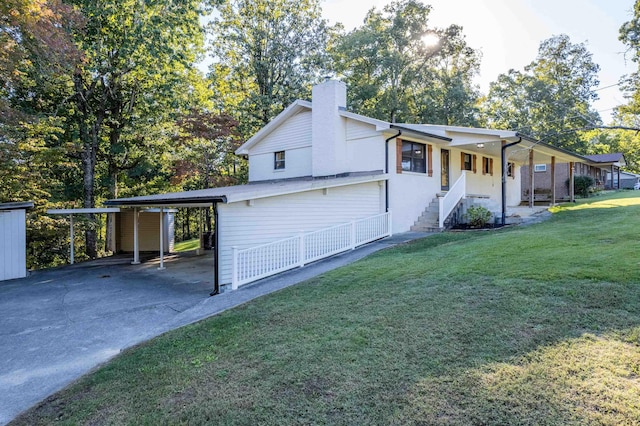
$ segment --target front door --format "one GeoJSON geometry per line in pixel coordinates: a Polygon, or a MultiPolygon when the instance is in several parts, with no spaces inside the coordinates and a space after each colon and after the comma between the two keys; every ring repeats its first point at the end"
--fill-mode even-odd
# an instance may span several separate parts
{"type": "Polygon", "coordinates": [[[450,151],[442,148],[441,153],[441,191],[448,191],[450,183],[449,182],[449,171],[450,155],[450,151]]]}

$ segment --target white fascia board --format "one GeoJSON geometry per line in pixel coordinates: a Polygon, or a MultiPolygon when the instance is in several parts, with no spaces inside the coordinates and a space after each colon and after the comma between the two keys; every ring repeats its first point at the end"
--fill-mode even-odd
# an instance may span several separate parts
{"type": "Polygon", "coordinates": [[[362,122],[376,126],[376,131],[382,131],[390,129],[390,123],[380,120],[368,117],[354,113],[343,110],[340,110],[339,113],[340,116],[362,122]]]}
{"type": "Polygon", "coordinates": [[[113,213],[120,212],[120,208],[79,208],[75,209],[48,209],[47,212],[49,214],[58,214],[62,215],[77,214],[92,214],[109,213],[113,213]]]}
{"type": "Polygon", "coordinates": [[[388,174],[379,174],[375,175],[364,176],[349,178],[325,179],[317,179],[299,182],[293,182],[283,185],[267,193],[262,186],[256,185],[255,190],[236,194],[228,194],[226,203],[242,202],[249,200],[274,197],[279,196],[330,188],[380,181],[388,180],[388,174]]]}
{"type": "Polygon", "coordinates": [[[278,127],[289,118],[304,109],[311,109],[311,102],[300,100],[296,100],[271,121],[263,127],[235,151],[235,155],[248,155],[249,150],[278,127]]]}
{"type": "Polygon", "coordinates": [[[517,141],[518,136],[517,132],[509,130],[465,127],[458,126],[436,125],[425,125],[429,128],[436,130],[443,130],[452,138],[456,138],[456,133],[474,135],[482,135],[491,136],[497,139],[516,139],[517,141]],[[449,135],[449,133],[453,133],[453,135],[449,135]]]}

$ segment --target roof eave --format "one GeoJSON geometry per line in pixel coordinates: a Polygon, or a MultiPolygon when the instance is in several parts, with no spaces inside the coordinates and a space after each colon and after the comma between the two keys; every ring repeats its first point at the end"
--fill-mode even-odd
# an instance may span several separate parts
{"type": "Polygon", "coordinates": [[[450,143],[453,139],[448,137],[435,134],[411,128],[397,124],[390,124],[390,128],[394,129],[403,130],[408,132],[412,132],[419,135],[435,139],[442,140],[450,143]]]}

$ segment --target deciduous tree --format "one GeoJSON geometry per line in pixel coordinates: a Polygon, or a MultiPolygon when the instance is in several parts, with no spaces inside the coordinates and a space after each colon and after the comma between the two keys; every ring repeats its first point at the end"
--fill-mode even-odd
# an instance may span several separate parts
{"type": "Polygon", "coordinates": [[[558,35],[542,42],[536,60],[526,66],[523,72],[511,70],[506,74],[500,75],[492,85],[482,107],[485,123],[489,127],[514,129],[559,147],[584,154],[588,149],[588,139],[580,135],[579,130],[601,122],[599,115],[592,109],[592,101],[598,98],[594,90],[598,83],[597,74],[600,68],[593,60],[591,54],[584,43],[573,44],[567,35],[558,35]]]}

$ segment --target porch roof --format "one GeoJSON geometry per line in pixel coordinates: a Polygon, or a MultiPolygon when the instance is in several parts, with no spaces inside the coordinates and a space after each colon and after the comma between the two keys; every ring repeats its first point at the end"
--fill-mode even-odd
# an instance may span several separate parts
{"type": "Polygon", "coordinates": [[[445,141],[447,147],[455,147],[467,151],[485,155],[499,157],[503,141],[510,142],[521,141],[518,145],[511,147],[507,152],[508,160],[523,163],[528,162],[530,149],[534,151],[534,163],[548,163],[553,156],[557,161],[564,162],[572,161],[590,163],[588,158],[561,148],[556,147],[515,131],[507,130],[424,124],[413,124],[397,123],[390,127],[402,130],[406,130],[413,133],[445,141]]]}

